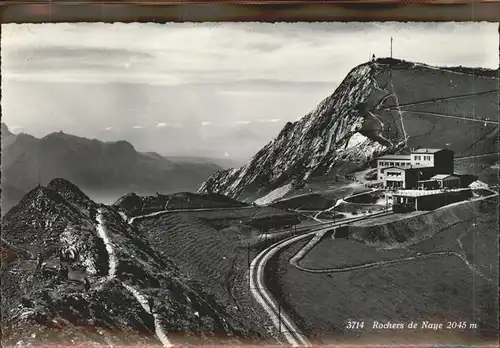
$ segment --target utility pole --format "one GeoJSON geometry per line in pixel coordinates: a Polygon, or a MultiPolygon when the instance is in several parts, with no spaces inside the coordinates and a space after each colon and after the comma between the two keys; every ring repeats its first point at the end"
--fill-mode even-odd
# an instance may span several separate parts
{"type": "Polygon", "coordinates": [[[282,331],[281,330],[281,306],[278,302],[278,315],[279,319],[278,317],[279,321],[279,333],[280,335],[282,331]]]}
{"type": "Polygon", "coordinates": [[[390,210],[388,208],[388,192],[386,188],[385,195],[385,199],[386,205],[385,209],[386,211],[390,210]]]}
{"type": "Polygon", "coordinates": [[[391,37],[390,40],[390,50],[391,58],[393,58],[393,37],[391,37]]]}

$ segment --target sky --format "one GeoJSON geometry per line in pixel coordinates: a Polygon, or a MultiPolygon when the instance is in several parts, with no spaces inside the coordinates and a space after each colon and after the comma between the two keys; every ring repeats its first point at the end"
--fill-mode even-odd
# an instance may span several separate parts
{"type": "Polygon", "coordinates": [[[329,96],[352,68],[369,60],[372,54],[381,57],[390,55],[390,36],[393,36],[393,57],[435,65],[498,68],[498,23],[385,23],[177,23],[165,24],[143,23],[121,24],[87,23],[29,24],[2,24],[1,52],[2,66],[2,119],[13,132],[25,132],[39,137],[57,131],[108,141],[129,140],[139,151],[153,151],[167,155],[214,157],[244,162],[275,136],[288,121],[296,121],[329,96]]]}

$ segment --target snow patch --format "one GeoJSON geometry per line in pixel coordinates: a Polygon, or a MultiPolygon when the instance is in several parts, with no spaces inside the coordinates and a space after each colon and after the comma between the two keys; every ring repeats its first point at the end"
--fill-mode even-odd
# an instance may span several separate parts
{"type": "Polygon", "coordinates": [[[350,138],[347,144],[346,149],[350,149],[361,144],[369,139],[360,133],[359,132],[355,132],[350,138]]]}
{"type": "Polygon", "coordinates": [[[485,183],[481,181],[478,180],[473,182],[468,186],[473,189],[477,189],[488,188],[488,185],[485,183]]]}
{"type": "Polygon", "coordinates": [[[120,211],[119,214],[122,218],[124,221],[124,222],[128,223],[128,219],[129,220],[127,216],[124,212],[120,211]]]}
{"type": "Polygon", "coordinates": [[[285,185],[280,187],[272,191],[266,195],[254,201],[255,204],[260,205],[264,205],[269,204],[281,198],[285,195],[292,189],[292,185],[291,184],[287,184],[285,185]]]}

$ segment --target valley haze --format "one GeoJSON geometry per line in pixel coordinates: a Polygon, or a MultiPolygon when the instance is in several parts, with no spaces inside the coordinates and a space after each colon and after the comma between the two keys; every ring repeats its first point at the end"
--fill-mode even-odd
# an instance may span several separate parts
{"type": "Polygon", "coordinates": [[[123,24],[81,23],[2,25],[1,224],[1,325],[3,346],[53,344],[163,346],[223,345],[300,346],[349,344],[478,346],[498,343],[498,225],[500,178],[498,24],[492,23],[241,23],[123,24]]]}

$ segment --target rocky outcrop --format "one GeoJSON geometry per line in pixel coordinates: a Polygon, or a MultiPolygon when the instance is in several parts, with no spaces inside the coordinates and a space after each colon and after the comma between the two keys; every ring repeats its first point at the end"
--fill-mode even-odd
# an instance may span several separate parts
{"type": "Polygon", "coordinates": [[[92,202],[78,187],[59,177],[45,187],[39,186],[31,191],[2,218],[1,272],[2,310],[2,342],[4,346],[25,345],[50,342],[56,338],[60,341],[108,344],[157,344],[187,339],[190,335],[202,340],[212,336],[234,344],[259,334],[246,329],[236,318],[226,313],[224,306],[204,290],[202,285],[184,276],[173,262],[159,253],[139,231],[122,219],[117,209],[92,202]]]}
{"type": "Polygon", "coordinates": [[[323,100],[315,109],[295,123],[287,123],[279,135],[256,154],[247,165],[240,168],[218,172],[211,177],[201,187],[198,192],[217,192],[239,199],[253,199],[264,196],[273,190],[289,183],[300,183],[317,176],[327,175],[336,167],[347,161],[365,161],[393,146],[397,141],[393,142],[380,135],[381,131],[379,124],[372,125],[370,110],[390,94],[379,89],[374,77],[384,69],[375,64],[367,63],[354,68],[342,82],[332,95],[323,100]]]}
{"type": "Polygon", "coordinates": [[[334,181],[353,169],[366,167],[374,157],[388,153],[407,153],[411,148],[426,147],[442,148],[446,146],[454,151],[456,157],[495,152],[498,147],[498,124],[488,121],[497,110],[498,80],[498,71],[468,68],[442,68],[388,58],[382,58],[356,67],[350,71],[334,93],[325,99],[312,111],[294,123],[288,122],[278,136],[258,152],[249,163],[238,169],[220,171],[211,176],[200,188],[198,192],[218,192],[240,200],[269,203],[282,197],[307,183],[323,178],[334,181]],[[479,104],[483,105],[481,109],[473,107],[479,104]],[[468,118],[472,120],[465,122],[458,121],[468,118]]]}

